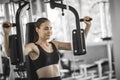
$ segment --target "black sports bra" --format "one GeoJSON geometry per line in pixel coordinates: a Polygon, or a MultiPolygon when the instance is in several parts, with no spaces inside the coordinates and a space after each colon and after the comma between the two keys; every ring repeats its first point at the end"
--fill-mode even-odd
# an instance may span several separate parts
{"type": "Polygon", "coordinates": [[[38,69],[49,65],[56,64],[59,62],[59,53],[55,45],[51,42],[50,43],[52,44],[53,52],[51,53],[46,52],[40,45],[36,44],[35,44],[38,48],[40,52],[40,53],[39,57],[35,60],[31,60],[33,66],[35,71],[38,70],[38,69]]]}

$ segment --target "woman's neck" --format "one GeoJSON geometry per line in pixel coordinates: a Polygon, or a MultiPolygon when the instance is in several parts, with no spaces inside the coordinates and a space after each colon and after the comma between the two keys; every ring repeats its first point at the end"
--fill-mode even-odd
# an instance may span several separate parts
{"type": "Polygon", "coordinates": [[[48,40],[44,40],[40,39],[35,43],[37,43],[41,45],[49,46],[50,45],[48,40]]]}

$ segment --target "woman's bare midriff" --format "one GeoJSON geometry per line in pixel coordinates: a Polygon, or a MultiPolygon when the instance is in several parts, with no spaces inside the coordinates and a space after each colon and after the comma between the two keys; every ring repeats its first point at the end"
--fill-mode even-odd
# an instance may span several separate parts
{"type": "Polygon", "coordinates": [[[37,74],[39,78],[45,78],[56,77],[60,76],[59,65],[58,64],[54,64],[52,65],[51,65],[41,68],[37,70],[37,74]]]}

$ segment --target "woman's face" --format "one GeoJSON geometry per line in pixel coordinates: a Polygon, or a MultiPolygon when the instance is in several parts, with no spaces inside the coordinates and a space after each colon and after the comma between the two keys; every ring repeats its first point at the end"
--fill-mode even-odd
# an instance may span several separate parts
{"type": "Polygon", "coordinates": [[[47,21],[43,23],[38,27],[40,28],[36,28],[36,30],[39,36],[39,38],[47,40],[50,39],[50,38],[52,34],[52,27],[50,22],[48,21],[47,21]]]}

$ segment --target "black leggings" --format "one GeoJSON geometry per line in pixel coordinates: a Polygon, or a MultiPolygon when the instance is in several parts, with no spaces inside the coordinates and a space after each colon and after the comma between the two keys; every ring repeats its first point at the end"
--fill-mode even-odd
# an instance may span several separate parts
{"type": "Polygon", "coordinates": [[[52,78],[41,78],[38,80],[62,80],[61,77],[54,77],[52,78]]]}

